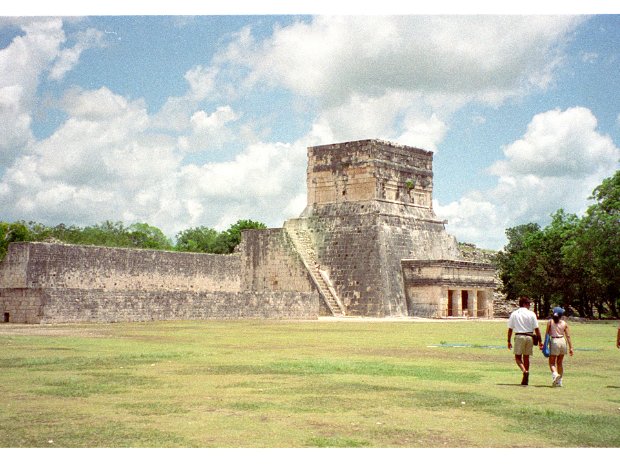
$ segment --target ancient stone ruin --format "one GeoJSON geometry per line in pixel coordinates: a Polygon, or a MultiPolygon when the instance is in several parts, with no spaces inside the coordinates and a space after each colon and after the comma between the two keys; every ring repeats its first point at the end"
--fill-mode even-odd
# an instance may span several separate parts
{"type": "Polygon", "coordinates": [[[244,231],[238,252],[231,255],[217,255],[40,243],[12,243],[0,269],[0,321],[20,323],[101,322],[219,318],[224,319],[251,318],[316,319],[320,315],[382,317],[403,316],[442,318],[463,316],[488,318],[493,316],[494,269],[492,265],[463,260],[455,239],[445,232],[445,222],[436,218],[432,208],[433,173],[431,152],[378,140],[364,140],[308,148],[307,206],[299,218],[287,220],[282,228],[244,231]]]}

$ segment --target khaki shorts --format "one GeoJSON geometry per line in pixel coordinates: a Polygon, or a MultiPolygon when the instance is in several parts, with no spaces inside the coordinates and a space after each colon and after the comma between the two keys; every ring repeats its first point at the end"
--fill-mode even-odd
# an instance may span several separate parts
{"type": "Polygon", "coordinates": [[[516,334],[514,338],[514,355],[527,355],[529,356],[533,354],[533,338],[530,336],[516,334]]]}
{"type": "Polygon", "coordinates": [[[568,353],[567,349],[567,345],[566,341],[564,337],[560,338],[550,338],[550,355],[556,356],[566,354],[568,353]]]}

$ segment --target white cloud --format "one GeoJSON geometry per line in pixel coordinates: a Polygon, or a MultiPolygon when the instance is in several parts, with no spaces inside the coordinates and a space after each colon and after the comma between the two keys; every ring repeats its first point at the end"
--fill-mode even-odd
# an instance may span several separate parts
{"type": "MultiPolygon", "coordinates": [[[[262,143],[252,144],[230,161],[217,163],[208,163],[201,166],[190,165],[182,168],[179,175],[180,197],[186,199],[198,199],[208,210],[202,219],[212,221],[204,224],[215,224],[219,227],[225,227],[240,218],[257,218],[279,226],[283,220],[282,212],[297,208],[300,204],[299,198],[303,196],[305,205],[305,183],[299,181],[305,180],[306,147],[300,142],[294,144],[268,144],[262,143]]],[[[293,216],[301,214],[302,207],[293,216]]]]}
{"type": "Polygon", "coordinates": [[[495,249],[504,242],[504,231],[506,227],[506,219],[502,217],[494,200],[485,193],[477,192],[472,192],[458,201],[452,202],[446,205],[441,205],[435,200],[433,204],[433,209],[439,218],[448,220],[447,229],[449,233],[454,234],[459,241],[474,243],[479,246],[495,249]]]}
{"type": "Polygon", "coordinates": [[[193,101],[200,101],[206,98],[214,91],[215,83],[215,79],[218,71],[214,68],[205,69],[203,66],[196,66],[188,71],[184,76],[188,83],[191,89],[187,97],[193,101]]]}
{"type": "Polygon", "coordinates": [[[447,130],[446,124],[442,121],[434,113],[428,118],[411,116],[406,119],[405,124],[405,131],[398,137],[397,142],[406,145],[413,146],[435,152],[437,149],[437,145],[443,138],[447,130]]]}
{"type": "Polygon", "coordinates": [[[50,137],[32,144],[31,149],[6,170],[1,182],[0,197],[0,216],[35,218],[56,222],[67,222],[67,213],[78,223],[89,223],[126,216],[134,207],[132,201],[142,190],[151,189],[157,191],[178,168],[181,157],[176,153],[174,139],[148,135],[149,119],[142,101],[129,101],[105,88],[94,91],[70,90],[62,101],[68,118],[50,137]]]}
{"type": "Polygon", "coordinates": [[[413,93],[392,92],[380,97],[371,97],[360,95],[353,95],[347,103],[337,106],[325,109],[318,115],[315,122],[314,131],[321,127],[326,136],[321,139],[320,143],[332,143],[336,141],[354,140],[374,138],[389,140],[402,144],[419,147],[428,150],[435,151],[447,131],[447,125],[435,112],[428,108],[433,106],[421,96],[413,93]]]}
{"type": "Polygon", "coordinates": [[[30,128],[31,122],[31,117],[28,111],[24,109],[22,104],[24,91],[23,87],[19,85],[8,85],[0,88],[0,168],[7,161],[11,159],[19,149],[25,146],[32,141],[32,136],[30,128]]]}
{"type": "Polygon", "coordinates": [[[474,95],[478,98],[496,100],[517,93],[524,84],[546,87],[550,74],[560,61],[559,49],[566,35],[582,18],[567,16],[513,16],[499,17],[477,16],[366,16],[353,17],[319,16],[308,22],[300,22],[275,30],[273,36],[258,44],[245,30],[239,37],[237,46],[231,46],[220,59],[246,66],[251,70],[248,78],[250,82],[267,82],[283,86],[301,94],[318,96],[329,105],[337,105],[347,101],[351,94],[379,96],[391,91],[420,91],[427,93],[474,95]]]}
{"type": "Polygon", "coordinates": [[[232,138],[232,131],[228,129],[227,124],[239,118],[229,106],[221,106],[216,109],[216,111],[209,115],[204,111],[199,111],[193,114],[190,119],[191,133],[189,136],[183,136],[179,137],[179,149],[185,152],[197,152],[208,149],[215,148],[221,148],[226,141],[232,138]]]}
{"type": "Polygon", "coordinates": [[[25,35],[18,36],[5,48],[0,50],[0,168],[16,156],[22,148],[33,142],[33,136],[31,130],[31,116],[35,103],[36,91],[41,75],[57,57],[61,46],[65,39],[61,20],[55,19],[30,19],[18,22],[25,35]]]}
{"type": "Polygon", "coordinates": [[[102,34],[93,28],[77,34],[75,45],[71,48],[62,48],[66,41],[62,20],[57,18],[34,18],[14,18],[10,23],[21,28],[24,35],[16,36],[8,46],[0,51],[0,168],[19,154],[20,150],[27,149],[34,141],[31,129],[32,115],[37,103],[37,88],[47,72],[50,79],[59,81],[77,62],[82,52],[89,48],[102,45],[102,34]]]}
{"type": "Polygon", "coordinates": [[[589,109],[575,106],[564,111],[555,110],[535,115],[522,138],[503,148],[506,159],[495,163],[489,170],[499,177],[495,187],[485,192],[470,192],[458,201],[442,206],[436,203],[435,208],[437,215],[449,220],[448,230],[460,240],[477,243],[490,248],[501,248],[505,241],[504,230],[509,227],[531,222],[535,222],[543,226],[549,223],[551,214],[561,208],[572,213],[583,214],[593,189],[619,168],[620,150],[607,135],[598,132],[596,119],[589,109]]]}
{"type": "Polygon", "coordinates": [[[86,50],[93,47],[101,47],[104,43],[104,33],[92,28],[90,28],[77,34],[77,42],[73,47],[64,49],[60,51],[59,55],[52,68],[49,75],[51,80],[59,80],[77,64],[82,53],[86,50]]]}
{"type": "Polygon", "coordinates": [[[198,109],[201,102],[210,97],[215,99],[215,81],[218,71],[216,67],[206,68],[200,66],[196,66],[187,71],[184,77],[188,85],[188,90],[184,95],[169,97],[163,106],[153,118],[152,125],[157,128],[169,131],[181,132],[189,129],[191,125],[191,117],[198,109]]]}
{"type": "Polygon", "coordinates": [[[562,53],[568,33],[584,19],[572,16],[317,16],[308,21],[298,21],[289,26],[276,28],[271,36],[261,41],[254,37],[250,28],[244,28],[214,62],[220,71],[237,68],[237,79],[244,79],[239,89],[247,90],[266,83],[318,101],[321,109],[315,120],[315,125],[333,136],[332,141],[378,137],[433,150],[443,138],[450,115],[469,101],[498,105],[508,98],[520,96],[534,88],[543,89],[551,82],[553,73],[562,62],[562,53]]]}
{"type": "Polygon", "coordinates": [[[491,173],[500,176],[505,172],[513,176],[533,174],[539,177],[556,177],[580,179],[603,168],[611,169],[614,160],[609,156],[618,150],[609,136],[596,132],[597,120],[590,110],[582,107],[575,107],[562,111],[558,109],[536,115],[529,124],[523,138],[503,148],[506,159],[495,163],[490,169],[491,173]]]}
{"type": "MultiPolygon", "coordinates": [[[[145,221],[161,228],[170,235],[195,225],[210,225],[223,229],[241,218],[257,219],[277,226],[281,225],[283,212],[297,216],[305,203],[305,174],[306,146],[302,144],[264,143],[251,144],[229,161],[206,163],[202,165],[182,165],[182,154],[178,151],[176,139],[154,132],[142,100],[129,100],[104,88],[92,91],[73,88],[61,99],[68,117],[64,124],[48,138],[34,144],[31,152],[17,159],[0,181],[0,217],[36,218],[49,224],[68,222],[72,224],[92,224],[108,219],[130,222],[145,221]]],[[[196,133],[215,131],[236,118],[230,107],[221,107],[212,114],[197,112],[192,120],[196,133]]]]}
{"type": "MultiPolygon", "coordinates": [[[[104,87],[96,90],[70,89],[61,102],[67,118],[50,137],[36,142],[30,132],[30,117],[39,79],[48,70],[50,78],[60,78],[77,63],[86,44],[98,45],[97,32],[86,33],[72,48],[63,50],[64,36],[61,22],[33,23],[28,31],[0,53],[0,116],[11,125],[0,129],[15,139],[10,142],[15,155],[0,182],[0,217],[34,218],[49,223],[91,224],[107,219],[148,222],[171,234],[200,224],[224,228],[240,218],[253,218],[278,227],[284,219],[298,215],[305,205],[306,147],[345,140],[381,138],[434,151],[446,134],[450,115],[471,101],[498,104],[511,97],[549,84],[553,70],[561,63],[561,49],[567,33],[581,20],[573,17],[319,17],[275,30],[272,36],[260,42],[247,27],[207,66],[197,65],[185,72],[186,94],[172,97],[154,114],[149,114],[145,101],[123,97],[104,87]],[[251,91],[265,88],[264,83],[290,91],[303,101],[298,108],[319,108],[306,135],[293,142],[262,142],[255,137],[264,128],[239,110],[251,91]],[[224,161],[190,165],[183,162],[185,154],[224,147],[233,135],[245,145],[224,161]],[[5,63],[17,68],[17,77],[6,71],[5,63]]],[[[591,190],[601,179],[610,142],[596,131],[596,120],[583,110],[536,116],[522,139],[505,147],[506,159],[493,168],[502,175],[495,190],[473,194],[446,206],[436,205],[438,216],[448,218],[459,239],[500,244],[504,227],[512,221],[548,213],[549,204],[535,200],[535,192],[558,200],[584,201],[577,188],[567,194],[564,174],[553,181],[549,173],[568,170],[591,190]],[[580,134],[578,138],[563,129],[567,124],[580,134]]]]}

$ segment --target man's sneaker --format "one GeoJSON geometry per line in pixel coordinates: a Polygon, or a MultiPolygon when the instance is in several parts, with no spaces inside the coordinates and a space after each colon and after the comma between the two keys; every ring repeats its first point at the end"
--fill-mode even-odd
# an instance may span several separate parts
{"type": "Polygon", "coordinates": [[[558,387],[562,387],[562,376],[558,376],[557,379],[556,384],[558,387]]]}
{"type": "Polygon", "coordinates": [[[561,381],[561,377],[557,372],[553,372],[552,375],[552,384],[553,386],[557,386],[560,384],[557,384],[561,381]]]}
{"type": "Polygon", "coordinates": [[[524,372],[523,375],[521,383],[521,385],[528,385],[529,376],[529,372],[524,372]]]}

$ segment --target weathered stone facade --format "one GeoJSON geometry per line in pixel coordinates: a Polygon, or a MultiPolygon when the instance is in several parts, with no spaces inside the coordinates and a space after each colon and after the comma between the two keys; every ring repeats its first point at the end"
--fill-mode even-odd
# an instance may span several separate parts
{"type": "Polygon", "coordinates": [[[434,317],[480,317],[487,318],[493,316],[493,288],[495,284],[495,268],[490,264],[445,260],[402,260],[402,269],[408,308],[414,309],[417,316],[434,317]]]}
{"type": "Polygon", "coordinates": [[[432,208],[433,173],[431,152],[377,140],[365,140],[308,148],[308,204],[300,217],[286,221],[283,228],[244,231],[239,252],[229,256],[35,243],[13,243],[0,267],[0,321],[31,323],[94,321],[133,321],[171,319],[240,318],[277,318],[310,319],[325,315],[450,317],[455,316],[493,317],[493,269],[491,265],[464,261],[454,238],[446,233],[444,222],[436,218],[432,208]]]}
{"type": "MultiPolygon", "coordinates": [[[[315,249],[314,265],[323,271],[343,305],[345,314],[364,316],[446,316],[447,306],[443,294],[436,294],[431,312],[428,302],[420,306],[418,300],[406,298],[405,290],[412,287],[403,271],[401,261],[405,259],[425,260],[428,267],[434,267],[434,261],[451,261],[451,270],[460,268],[470,269],[468,263],[464,262],[455,239],[445,232],[445,222],[437,219],[432,209],[432,152],[376,140],[364,140],[309,148],[307,180],[308,188],[308,204],[300,218],[286,222],[285,227],[293,237],[306,237],[305,242],[315,249]]],[[[483,308],[476,312],[492,317],[492,299],[485,298],[483,308]]],[[[494,283],[486,278],[476,283],[482,293],[493,289],[494,283]]],[[[460,307],[453,315],[465,315],[460,307]]],[[[465,286],[470,283],[452,283],[465,286]]]]}
{"type": "Polygon", "coordinates": [[[0,266],[0,315],[5,322],[26,323],[103,322],[192,319],[268,318],[317,319],[319,310],[319,299],[301,262],[289,244],[281,228],[264,231],[245,231],[242,252],[230,255],[217,255],[40,243],[11,243],[8,254],[0,266]]]}

